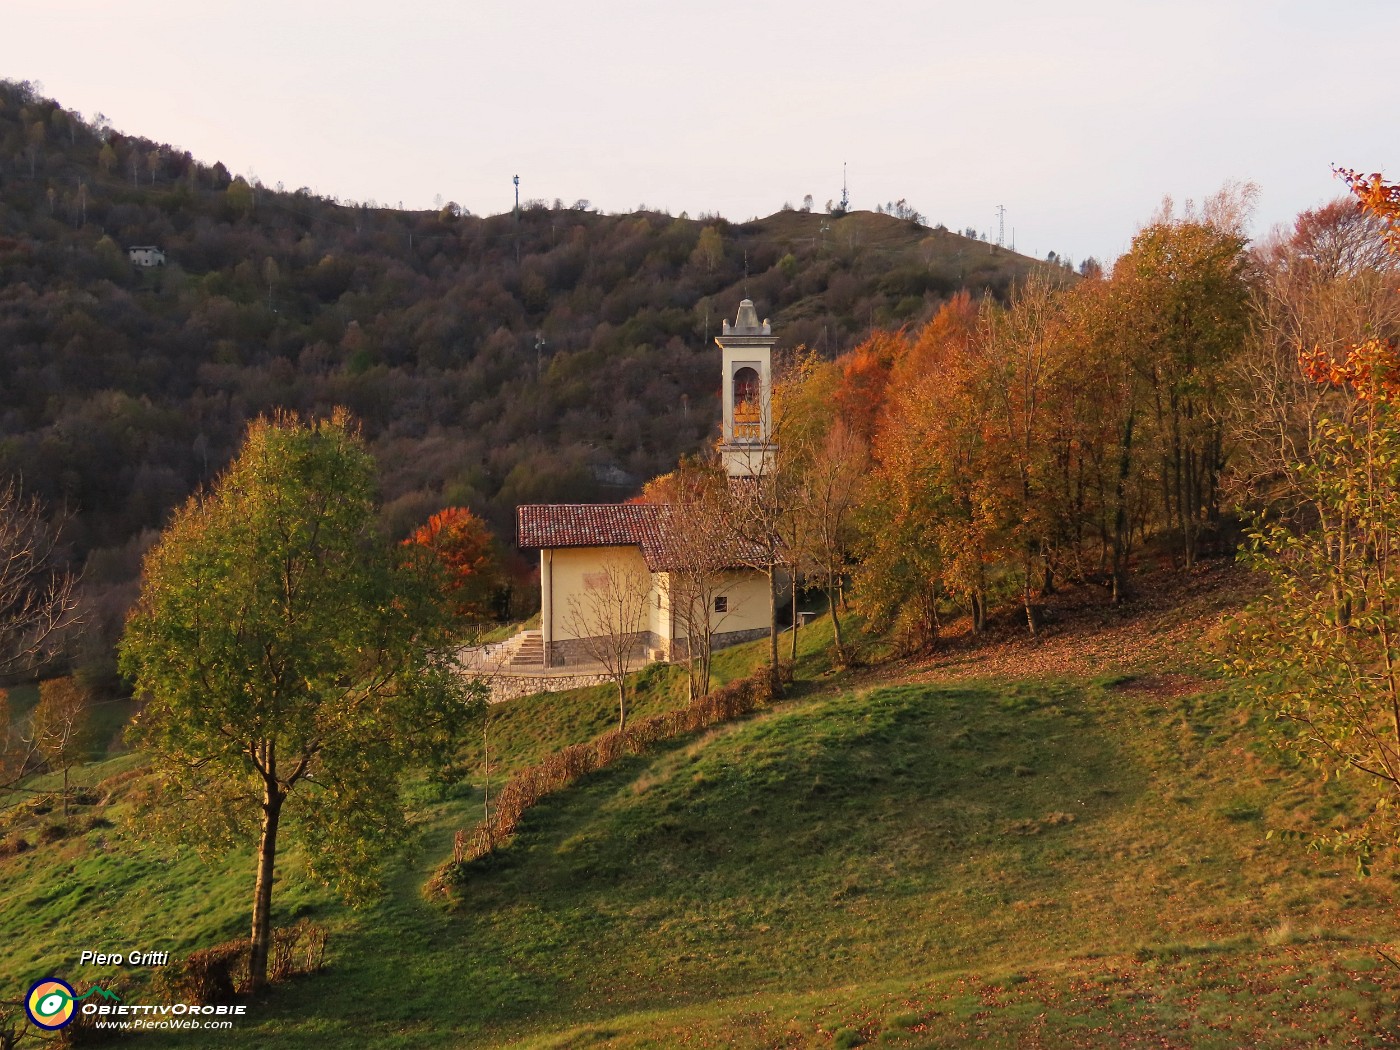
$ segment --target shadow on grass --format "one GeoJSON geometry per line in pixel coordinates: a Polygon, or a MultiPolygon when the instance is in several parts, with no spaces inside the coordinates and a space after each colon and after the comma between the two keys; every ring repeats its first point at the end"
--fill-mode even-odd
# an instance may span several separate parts
{"type": "Polygon", "coordinates": [[[925,971],[957,965],[966,946],[962,926],[983,914],[1007,911],[1009,891],[979,874],[1011,868],[1034,874],[1041,894],[1053,892],[1056,878],[1047,857],[1109,806],[1125,804],[1134,777],[1077,693],[1052,686],[1005,688],[905,686],[853,696],[790,700],[766,714],[697,735],[621,762],[531,809],[511,847],[473,866],[451,914],[424,903],[408,879],[336,951],[334,975],[287,991],[276,1013],[316,1013],[314,998],[334,983],[338,1027],[412,1032],[422,1045],[469,1045],[554,1022],[575,1024],[629,1009],[672,1006],[763,989],[841,981],[854,974],[925,971]],[[1095,790],[1106,777],[1115,780],[1111,794],[1095,790]]]}

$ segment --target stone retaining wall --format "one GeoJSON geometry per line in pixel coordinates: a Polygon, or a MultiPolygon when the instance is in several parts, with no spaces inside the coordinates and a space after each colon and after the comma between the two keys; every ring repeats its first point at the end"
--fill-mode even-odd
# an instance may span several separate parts
{"type": "Polygon", "coordinates": [[[608,675],[595,673],[574,675],[483,675],[482,679],[490,689],[489,702],[494,703],[545,692],[557,692],[609,683],[613,680],[608,675]]]}

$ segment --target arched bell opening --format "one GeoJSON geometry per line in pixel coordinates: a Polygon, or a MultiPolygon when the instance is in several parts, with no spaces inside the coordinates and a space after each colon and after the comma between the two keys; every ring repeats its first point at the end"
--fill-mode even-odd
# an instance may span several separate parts
{"type": "Polygon", "coordinates": [[[743,366],[735,371],[732,382],[733,397],[732,414],[734,440],[760,440],[762,436],[761,381],[758,371],[751,367],[743,366]]]}

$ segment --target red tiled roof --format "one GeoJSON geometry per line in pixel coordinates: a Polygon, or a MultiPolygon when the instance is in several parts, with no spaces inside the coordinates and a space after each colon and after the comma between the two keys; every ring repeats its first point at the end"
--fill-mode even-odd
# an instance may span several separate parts
{"type": "Polygon", "coordinates": [[[518,506],[517,511],[517,541],[521,548],[555,548],[593,546],[660,545],[661,520],[667,508],[657,504],[545,504],[518,506]]]}
{"type": "MultiPolygon", "coordinates": [[[[674,508],[665,504],[538,504],[517,506],[517,544],[524,549],[549,549],[596,546],[639,546],[650,572],[665,571],[676,564],[669,525],[674,508]]],[[[737,549],[726,552],[730,566],[743,565],[755,559],[737,549]]]]}

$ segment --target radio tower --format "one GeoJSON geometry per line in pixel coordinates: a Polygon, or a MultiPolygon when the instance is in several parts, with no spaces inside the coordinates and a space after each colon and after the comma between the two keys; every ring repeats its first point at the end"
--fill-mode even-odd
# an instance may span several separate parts
{"type": "Polygon", "coordinates": [[[1004,205],[998,205],[999,220],[998,239],[997,243],[998,247],[1005,247],[1005,226],[1004,219],[1006,209],[1004,205]]]}

